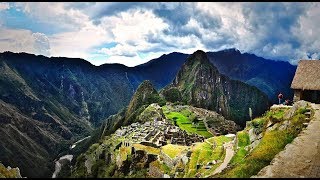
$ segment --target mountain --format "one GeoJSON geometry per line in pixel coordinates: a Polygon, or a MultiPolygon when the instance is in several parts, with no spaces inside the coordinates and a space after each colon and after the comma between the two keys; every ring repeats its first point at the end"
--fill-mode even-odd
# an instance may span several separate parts
{"type": "MultiPolygon", "coordinates": [[[[268,95],[270,102],[275,103],[277,102],[277,96],[279,92],[282,92],[286,98],[293,99],[293,92],[290,88],[291,83],[296,70],[296,66],[284,61],[279,61],[267,59],[248,53],[242,53],[236,49],[227,49],[222,51],[212,52],[207,52],[207,55],[211,63],[217,68],[220,73],[229,77],[235,80],[238,80],[257,87],[259,89],[268,95]]],[[[157,90],[159,90],[169,83],[171,83],[176,74],[189,55],[175,52],[173,52],[150,61],[142,65],[137,66],[133,68],[133,74],[135,74],[134,79],[129,77],[132,82],[137,78],[137,83],[133,83],[135,88],[147,77],[155,86],[157,90]],[[136,74],[144,74],[138,76],[136,74]]]]}
{"type": "Polygon", "coordinates": [[[276,61],[262,58],[257,56],[253,54],[246,53],[242,53],[236,49],[229,49],[216,52],[206,52],[209,58],[211,63],[218,68],[219,72],[233,79],[241,81],[251,85],[255,86],[268,95],[269,100],[273,103],[277,103],[277,96],[279,92],[282,92],[286,98],[293,99],[293,92],[290,88],[291,83],[295,73],[297,67],[287,62],[281,61],[276,61]]]}
{"type": "Polygon", "coordinates": [[[138,87],[131,99],[128,106],[119,111],[118,113],[109,117],[102,126],[104,127],[103,129],[102,136],[112,133],[122,126],[130,125],[130,124],[135,122],[139,122],[138,116],[151,104],[154,103],[159,103],[161,106],[165,104],[165,102],[163,98],[159,96],[158,92],[157,91],[149,80],[144,80],[138,87]]]}
{"type": "Polygon", "coordinates": [[[145,80],[139,86],[137,90],[133,96],[128,106],[128,108],[125,114],[125,124],[129,124],[136,119],[136,116],[141,113],[141,110],[140,110],[142,106],[147,106],[151,104],[152,103],[160,103],[158,104],[163,105],[165,104],[164,100],[160,97],[158,93],[154,88],[151,82],[147,80],[145,80]]]}
{"type": "Polygon", "coordinates": [[[116,113],[130,101],[133,89],[125,74],[126,67],[121,65],[110,65],[106,67],[95,67],[86,61],[79,59],[57,58],[50,58],[22,53],[15,53],[5,52],[0,55],[0,94],[1,116],[0,158],[2,162],[11,166],[19,166],[22,176],[33,177],[49,177],[53,170],[53,161],[60,152],[68,148],[69,144],[84,136],[88,136],[99,122],[112,114],[116,113]]]}
{"type": "Polygon", "coordinates": [[[151,60],[146,63],[130,68],[128,68],[128,77],[135,90],[136,90],[140,83],[144,81],[145,80],[150,80],[150,81],[154,86],[157,90],[159,90],[171,82],[182,65],[185,61],[188,55],[180,53],[174,52],[173,53],[165,54],[161,56],[158,58],[151,60]]]}
{"type": "MultiPolygon", "coordinates": [[[[5,164],[20,168],[22,176],[33,177],[48,177],[52,173],[54,166],[52,162],[61,152],[68,148],[71,143],[91,134],[93,129],[107,122],[106,119],[117,119],[117,122],[125,116],[127,105],[140,84],[145,80],[149,80],[155,87],[154,89],[159,90],[172,82],[189,55],[175,52],[165,55],[141,65],[134,67],[128,67],[118,64],[105,64],[97,67],[82,59],[74,58],[53,57],[49,58],[44,56],[21,53],[4,52],[0,54],[0,104],[3,111],[0,111],[1,134],[0,139],[0,160],[5,164]],[[38,169],[35,173],[33,168],[38,169]]],[[[267,60],[249,54],[230,51],[208,52],[209,60],[215,65],[219,72],[236,79],[238,74],[242,74],[239,80],[255,86],[267,93],[271,100],[279,87],[285,96],[291,81],[289,76],[285,76],[286,68],[292,69],[296,67],[287,63],[267,60]]],[[[181,98],[181,92],[174,87],[166,93],[173,96],[169,101],[174,101],[181,98]]]]}
{"type": "MultiPolygon", "coordinates": [[[[251,108],[253,113],[253,117],[260,115],[268,108],[268,99],[265,94],[255,87],[236,80],[230,80],[227,76],[220,74],[217,68],[211,64],[205,52],[198,50],[188,57],[185,63],[179,71],[173,82],[167,87],[170,88],[175,87],[180,91],[182,99],[181,99],[185,104],[212,110],[221,113],[225,118],[233,120],[238,124],[244,126],[246,120],[250,120],[249,112],[249,108],[251,108]]],[[[166,101],[168,99],[164,94],[166,101]]]]}

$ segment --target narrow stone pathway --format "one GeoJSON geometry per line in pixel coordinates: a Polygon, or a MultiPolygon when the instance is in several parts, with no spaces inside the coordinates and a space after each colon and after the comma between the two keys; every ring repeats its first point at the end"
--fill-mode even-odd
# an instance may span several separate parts
{"type": "Polygon", "coordinates": [[[292,143],[287,145],[284,150],[277,154],[270,164],[262,169],[254,178],[301,178],[313,178],[320,177],[320,120],[320,105],[316,104],[311,104],[313,109],[315,109],[315,114],[306,129],[301,132],[298,137],[294,139],[292,143]]]}

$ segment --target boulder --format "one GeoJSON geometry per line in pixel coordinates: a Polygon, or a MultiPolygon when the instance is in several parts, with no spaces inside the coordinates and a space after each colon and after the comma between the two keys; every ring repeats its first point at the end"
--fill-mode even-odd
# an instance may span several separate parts
{"type": "Polygon", "coordinates": [[[296,111],[300,108],[307,108],[308,104],[308,102],[303,100],[297,102],[295,102],[291,109],[284,114],[284,117],[285,119],[289,119],[293,117],[296,111]]]}

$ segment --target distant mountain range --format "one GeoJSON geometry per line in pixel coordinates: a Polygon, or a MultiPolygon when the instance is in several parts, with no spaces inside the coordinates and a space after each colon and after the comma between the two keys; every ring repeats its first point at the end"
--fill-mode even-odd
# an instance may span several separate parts
{"type": "MultiPolygon", "coordinates": [[[[54,168],[52,162],[60,152],[68,148],[69,144],[80,138],[88,135],[106,119],[111,115],[117,113],[128,105],[133,94],[143,80],[150,80],[157,90],[159,90],[172,82],[189,55],[175,52],[165,55],[141,65],[134,67],[128,67],[118,64],[105,64],[97,67],[82,59],[57,57],[47,57],[23,53],[0,52],[0,104],[1,108],[0,115],[0,161],[11,166],[20,168],[22,176],[31,177],[48,177],[54,168]]],[[[207,53],[209,60],[222,74],[257,87],[268,95],[270,101],[276,101],[276,95],[280,90],[287,98],[292,96],[290,86],[296,67],[286,62],[267,60],[248,53],[241,54],[238,50],[231,49],[223,51],[207,53]]]]}

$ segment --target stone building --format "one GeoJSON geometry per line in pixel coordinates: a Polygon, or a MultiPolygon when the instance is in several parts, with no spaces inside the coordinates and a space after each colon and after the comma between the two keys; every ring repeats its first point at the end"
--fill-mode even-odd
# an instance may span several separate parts
{"type": "Polygon", "coordinates": [[[320,103],[320,60],[300,60],[298,64],[296,72],[292,82],[291,87],[294,91],[294,96],[293,101],[295,102],[300,100],[304,100],[315,103],[320,103]]]}

